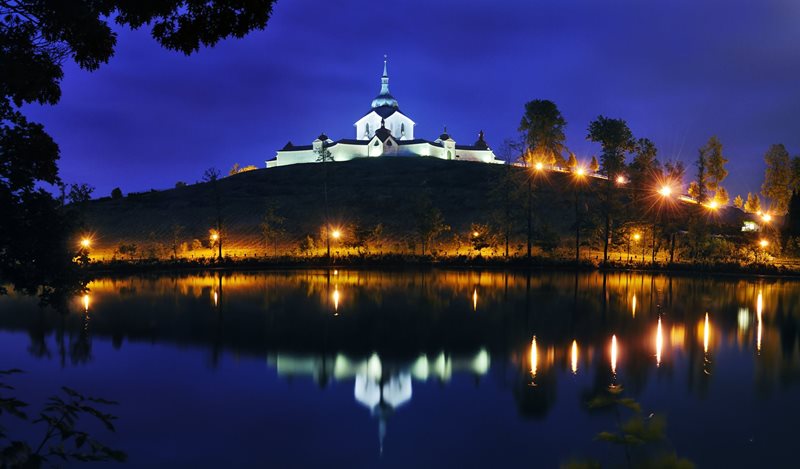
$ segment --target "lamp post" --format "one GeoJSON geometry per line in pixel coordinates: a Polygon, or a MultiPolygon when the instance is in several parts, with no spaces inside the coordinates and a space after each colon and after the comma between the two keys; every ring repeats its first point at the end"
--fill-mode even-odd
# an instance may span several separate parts
{"type": "Polygon", "coordinates": [[[581,220],[579,210],[579,199],[581,186],[585,180],[585,171],[583,167],[578,166],[573,173],[575,180],[574,179],[575,189],[574,193],[575,197],[575,261],[578,265],[580,261],[580,230],[581,220]]]}

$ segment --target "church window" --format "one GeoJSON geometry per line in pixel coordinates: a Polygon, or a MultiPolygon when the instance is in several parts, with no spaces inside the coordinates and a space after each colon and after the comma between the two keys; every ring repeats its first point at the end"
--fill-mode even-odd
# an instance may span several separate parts
{"type": "Polygon", "coordinates": [[[365,135],[369,136],[370,132],[370,128],[368,123],[366,123],[365,131],[365,135]]]}
{"type": "Polygon", "coordinates": [[[379,146],[380,142],[377,140],[376,140],[373,145],[374,146],[379,146]]]}
{"type": "Polygon", "coordinates": [[[401,123],[401,136],[404,136],[405,134],[405,132],[404,123],[401,123]]]}
{"type": "Polygon", "coordinates": [[[450,150],[447,151],[447,156],[448,160],[451,159],[452,159],[452,155],[450,150]]]}
{"type": "Polygon", "coordinates": [[[392,142],[390,140],[386,142],[386,145],[390,147],[392,146],[392,142]]]}

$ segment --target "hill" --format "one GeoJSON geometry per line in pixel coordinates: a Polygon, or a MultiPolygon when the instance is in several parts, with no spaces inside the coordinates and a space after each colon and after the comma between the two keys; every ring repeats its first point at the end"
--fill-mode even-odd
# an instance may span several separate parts
{"type": "MultiPolygon", "coordinates": [[[[416,225],[416,214],[422,200],[429,200],[442,214],[451,231],[446,237],[451,243],[469,239],[472,223],[488,223],[503,210],[502,180],[511,177],[521,187],[511,194],[512,213],[517,221],[515,247],[524,241],[525,218],[525,183],[519,184],[527,175],[525,168],[478,163],[449,161],[432,158],[374,158],[322,164],[307,164],[249,171],[220,179],[215,183],[202,183],[165,190],[134,194],[118,199],[105,198],[87,202],[83,208],[87,231],[93,237],[92,256],[109,257],[123,245],[137,245],[137,256],[156,254],[165,257],[171,254],[173,241],[184,245],[183,256],[210,256],[208,247],[191,249],[193,242],[208,245],[210,230],[215,226],[218,193],[225,238],[225,253],[232,255],[261,255],[267,250],[259,226],[269,206],[285,219],[286,234],[280,248],[294,250],[308,234],[321,240],[325,218],[325,180],[331,224],[343,228],[343,244],[357,227],[371,229],[381,223],[383,227],[384,250],[408,250],[416,225]]],[[[562,236],[567,246],[574,226],[574,193],[570,174],[551,172],[536,180],[535,225],[538,231],[562,236]]],[[[589,214],[595,213],[593,198],[584,196],[582,204],[589,214]]]]}

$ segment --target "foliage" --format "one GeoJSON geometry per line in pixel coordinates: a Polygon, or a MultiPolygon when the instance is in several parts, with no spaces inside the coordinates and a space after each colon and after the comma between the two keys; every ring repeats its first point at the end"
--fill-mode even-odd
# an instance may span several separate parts
{"type": "Polygon", "coordinates": [[[313,252],[316,247],[316,243],[314,239],[311,235],[307,235],[302,238],[298,246],[298,248],[301,254],[309,255],[313,252]]]}
{"type": "MultiPolygon", "coordinates": [[[[690,469],[695,466],[690,460],[680,458],[669,446],[666,434],[666,420],[663,416],[653,413],[645,416],[639,403],[631,398],[623,396],[624,388],[620,384],[608,388],[587,402],[587,408],[596,410],[605,409],[613,412],[616,419],[616,429],[599,432],[595,438],[600,441],[617,445],[623,448],[627,467],[654,468],[690,469]],[[628,414],[628,420],[622,420],[624,414],[628,414]]],[[[561,468],[588,468],[601,467],[600,462],[591,460],[583,461],[578,460],[567,463],[561,468]]]]}
{"type": "Polygon", "coordinates": [[[589,169],[592,173],[596,173],[600,170],[600,166],[596,156],[593,155],[590,162],[589,169]]]}
{"type": "Polygon", "coordinates": [[[744,204],[744,211],[747,213],[757,213],[761,212],[761,204],[759,196],[756,194],[750,193],[748,192],[746,201],[744,204]]]}
{"type": "Polygon", "coordinates": [[[261,222],[259,226],[264,243],[268,248],[271,243],[274,249],[274,255],[277,256],[278,243],[285,234],[284,224],[286,219],[278,213],[277,206],[274,204],[268,204],[261,222]]]}
{"type": "Polygon", "coordinates": [[[603,190],[598,192],[601,211],[604,219],[603,240],[603,261],[608,262],[608,250],[612,237],[612,233],[614,226],[614,220],[621,212],[621,208],[619,191],[615,186],[615,178],[625,170],[625,154],[635,148],[633,136],[625,121],[621,119],[613,119],[598,115],[598,118],[590,123],[587,138],[592,141],[600,144],[602,149],[601,160],[601,173],[608,178],[603,184],[603,190]]]}
{"type": "Polygon", "coordinates": [[[177,181],[174,186],[175,188],[179,188],[186,187],[187,186],[186,182],[181,181],[177,181]]]}
{"type": "Polygon", "coordinates": [[[525,104],[525,111],[522,117],[518,130],[523,133],[528,152],[530,161],[534,163],[539,162],[550,165],[556,164],[560,166],[565,165],[563,154],[566,150],[564,129],[567,123],[553,101],[536,99],[525,104]]]}
{"type": "Polygon", "coordinates": [[[216,168],[212,167],[205,170],[202,177],[202,182],[216,182],[221,176],[221,171],[216,168]]]}
{"type": "MultiPolygon", "coordinates": [[[[0,417],[4,413],[17,420],[28,421],[33,425],[45,428],[41,441],[32,444],[25,441],[15,439],[4,427],[0,427],[0,439],[8,441],[8,445],[0,448],[0,466],[34,468],[72,461],[84,462],[97,461],[109,461],[124,462],[127,458],[125,453],[105,445],[78,427],[81,417],[88,416],[100,422],[107,431],[114,432],[116,417],[99,409],[99,406],[112,406],[118,403],[104,399],[86,396],[68,387],[62,387],[63,395],[51,396],[44,407],[32,421],[25,412],[28,404],[12,396],[0,395],[0,417]]],[[[11,375],[21,373],[21,369],[0,370],[0,377],[4,378],[11,375]]],[[[9,391],[15,389],[4,382],[0,382],[0,389],[9,391]]],[[[18,428],[16,423],[13,428],[18,428]]]]}
{"type": "Polygon", "coordinates": [[[449,226],[445,224],[444,219],[440,210],[432,204],[429,197],[423,194],[418,198],[414,213],[416,234],[421,242],[422,255],[424,256],[426,251],[426,247],[431,251],[433,242],[441,233],[451,230],[449,226]]]}
{"type": "Polygon", "coordinates": [[[229,176],[249,171],[257,170],[259,168],[254,165],[250,165],[242,166],[238,163],[235,163],[229,172],[229,176]]]}
{"type": "Polygon", "coordinates": [[[71,184],[67,197],[70,203],[75,204],[80,204],[89,201],[94,190],[94,187],[84,183],[80,184],[71,184]]]}
{"type": "Polygon", "coordinates": [[[174,258],[177,258],[178,256],[181,245],[181,237],[185,229],[185,227],[177,223],[173,223],[171,227],[171,248],[174,258]]]}
{"type": "MultiPolygon", "coordinates": [[[[273,0],[256,0],[243,3],[238,0],[221,0],[202,2],[183,0],[166,0],[158,2],[136,2],[113,0],[56,2],[45,0],[8,0],[0,2],[0,216],[4,221],[0,226],[0,278],[21,284],[21,291],[37,291],[31,285],[35,282],[46,290],[60,287],[52,282],[65,281],[72,276],[70,262],[74,254],[69,241],[75,229],[74,215],[63,209],[42,186],[61,184],[56,163],[59,158],[59,148],[41,124],[28,121],[22,111],[27,104],[54,105],[60,100],[64,61],[71,58],[81,69],[93,71],[113,56],[117,38],[108,23],[112,18],[116,23],[136,29],[146,25],[151,28],[152,35],[162,46],[188,54],[198,50],[200,46],[210,46],[227,37],[240,37],[255,29],[262,29],[271,15],[273,0]]],[[[89,193],[81,185],[70,200],[75,204],[87,200],[89,193]]]]}
{"type": "Polygon", "coordinates": [[[614,178],[624,170],[625,156],[626,153],[634,150],[635,146],[635,142],[632,134],[625,120],[608,118],[601,115],[591,122],[588,129],[587,139],[593,142],[600,144],[602,149],[601,158],[601,172],[610,178],[614,178]]]}
{"type": "Polygon", "coordinates": [[[738,208],[739,209],[743,209],[744,203],[744,202],[742,198],[740,195],[737,195],[734,199],[733,203],[734,207],[738,208]]]}
{"type": "Polygon", "coordinates": [[[789,154],[784,145],[780,144],[771,145],[764,157],[766,164],[765,176],[764,181],[761,187],[761,192],[764,197],[771,200],[770,211],[777,214],[782,215],[788,211],[788,206],[789,200],[793,192],[792,183],[793,178],[792,167],[789,154]]]}

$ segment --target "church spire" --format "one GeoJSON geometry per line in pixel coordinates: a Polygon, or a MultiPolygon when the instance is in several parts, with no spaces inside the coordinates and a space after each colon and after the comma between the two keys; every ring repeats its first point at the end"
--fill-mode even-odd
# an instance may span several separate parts
{"type": "Polygon", "coordinates": [[[397,100],[390,94],[389,89],[388,64],[388,55],[384,53],[384,64],[383,73],[381,77],[381,89],[379,94],[372,102],[372,108],[386,106],[398,108],[397,100]]]}

